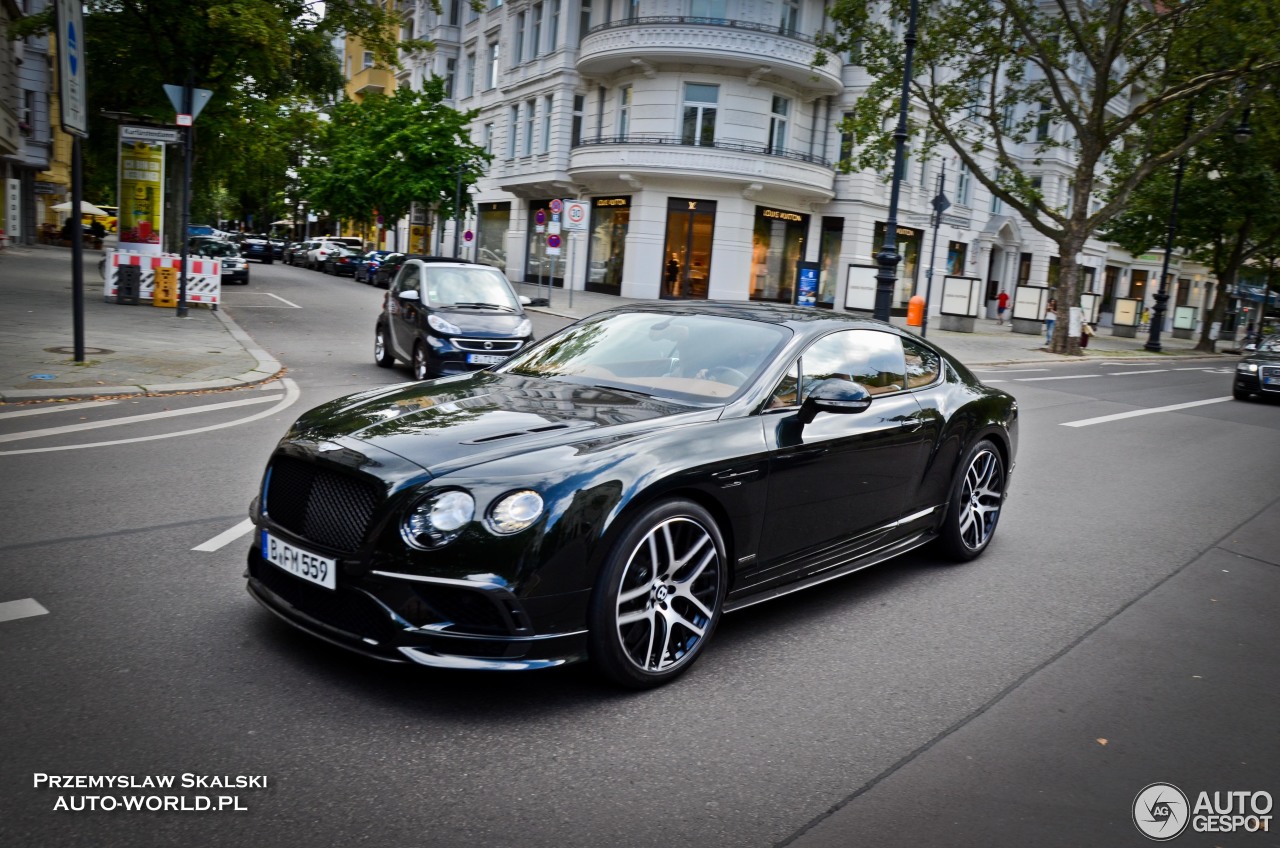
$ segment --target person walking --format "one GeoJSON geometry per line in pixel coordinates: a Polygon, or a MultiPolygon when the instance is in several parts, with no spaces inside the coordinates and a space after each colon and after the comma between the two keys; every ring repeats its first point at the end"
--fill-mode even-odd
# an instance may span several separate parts
{"type": "Polygon", "coordinates": [[[1046,346],[1051,346],[1057,315],[1057,308],[1056,299],[1052,298],[1048,302],[1044,317],[1046,336],[1046,346]]]}
{"type": "Polygon", "coordinates": [[[998,325],[1003,325],[1005,313],[1008,307],[1009,297],[1007,292],[1001,290],[997,299],[998,325]]]}

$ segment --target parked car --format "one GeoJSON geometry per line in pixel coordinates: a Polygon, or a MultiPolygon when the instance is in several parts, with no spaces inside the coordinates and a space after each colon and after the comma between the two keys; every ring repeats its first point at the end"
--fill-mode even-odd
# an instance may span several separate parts
{"type": "Polygon", "coordinates": [[[366,253],[362,256],[356,268],[353,276],[356,281],[370,283],[374,282],[374,274],[384,258],[392,254],[392,251],[384,250],[374,250],[366,253]]]}
{"type": "Polygon", "coordinates": [[[287,246],[287,242],[283,239],[277,238],[270,238],[269,242],[271,245],[273,258],[277,260],[282,260],[285,247],[287,246]]]}
{"type": "MultiPolygon", "coordinates": [[[[613,309],[586,318],[490,369],[450,379],[379,387],[314,408],[296,422],[273,453],[249,513],[258,527],[248,558],[248,590],[279,617],[325,641],[377,659],[459,669],[523,670],[588,660],[606,677],[629,688],[653,687],[684,673],[706,651],[722,614],[845,575],[932,542],[939,557],[970,561],[990,547],[1006,497],[1019,439],[1015,398],[980,382],[960,361],[897,327],[844,313],[748,302],[652,302],[613,309]]],[[[410,262],[389,302],[414,309],[459,268],[410,262]]],[[[488,312],[455,300],[447,319],[488,312]]]]}
{"type": "Polygon", "coordinates": [[[1260,344],[1247,344],[1243,358],[1237,363],[1233,386],[1233,397],[1238,400],[1247,400],[1256,395],[1263,399],[1280,399],[1280,334],[1273,334],[1263,338],[1260,344]]]}
{"type": "Polygon", "coordinates": [[[268,238],[261,235],[245,235],[238,239],[242,254],[246,259],[252,259],[267,264],[272,264],[275,259],[273,248],[268,238]]]}
{"type": "Polygon", "coordinates": [[[314,242],[308,241],[303,241],[291,244],[285,248],[283,259],[285,263],[295,267],[305,264],[306,254],[314,242]]]}
{"type": "Polygon", "coordinates": [[[224,239],[205,237],[198,237],[190,240],[189,251],[192,255],[219,259],[221,266],[221,281],[222,285],[235,284],[249,285],[249,273],[247,261],[242,257],[239,246],[224,239]]]}
{"type": "Polygon", "coordinates": [[[353,276],[361,257],[357,251],[349,248],[342,247],[327,254],[323,262],[322,270],[326,273],[336,276],[353,276]]]}
{"type": "Polygon", "coordinates": [[[329,236],[324,239],[325,240],[339,244],[362,253],[365,249],[365,244],[362,238],[355,237],[329,236]]]}
{"type": "Polygon", "coordinates": [[[319,271],[323,270],[326,257],[332,252],[345,249],[341,244],[325,240],[321,240],[312,243],[312,247],[307,250],[304,266],[309,269],[319,271]]]}

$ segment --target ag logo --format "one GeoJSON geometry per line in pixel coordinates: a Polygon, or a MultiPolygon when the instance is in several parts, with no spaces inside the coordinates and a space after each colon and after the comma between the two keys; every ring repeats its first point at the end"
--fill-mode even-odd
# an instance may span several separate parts
{"type": "Polygon", "coordinates": [[[1167,783],[1153,783],[1141,790],[1134,800],[1132,814],[1135,825],[1142,834],[1155,841],[1168,841],[1180,835],[1186,829],[1190,816],[1188,800],[1184,793],[1175,786],[1167,783]]]}

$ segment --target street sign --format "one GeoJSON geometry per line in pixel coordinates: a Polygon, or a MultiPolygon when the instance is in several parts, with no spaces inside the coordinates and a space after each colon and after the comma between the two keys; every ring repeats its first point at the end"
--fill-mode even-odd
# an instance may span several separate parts
{"type": "Polygon", "coordinates": [[[565,228],[570,231],[583,231],[587,230],[588,204],[584,202],[571,200],[565,202],[564,207],[565,228]]]}
{"type": "Polygon", "coordinates": [[[192,88],[192,97],[189,115],[184,112],[183,93],[183,86],[178,85],[164,84],[164,89],[174,107],[178,119],[176,123],[183,126],[189,126],[199,115],[212,96],[212,91],[198,88],[192,88]],[[187,118],[186,124],[181,120],[185,117],[187,118]]]}
{"type": "Polygon", "coordinates": [[[463,238],[466,242],[470,242],[473,240],[474,236],[473,232],[469,230],[464,232],[463,238]]]}
{"type": "Polygon", "coordinates": [[[56,7],[56,27],[59,68],[59,86],[61,128],[70,134],[85,138],[88,134],[88,122],[86,97],[82,0],[58,0],[56,7]]]}
{"type": "Polygon", "coordinates": [[[535,220],[537,225],[542,225],[546,223],[546,215],[545,210],[541,209],[537,209],[535,216],[535,220]]]}
{"type": "Polygon", "coordinates": [[[155,144],[178,143],[181,139],[181,133],[176,129],[141,126],[120,126],[120,138],[124,141],[143,141],[155,144]]]}
{"type": "Polygon", "coordinates": [[[550,202],[550,208],[553,214],[558,215],[563,211],[563,202],[559,199],[552,199],[550,202]]]}
{"type": "Polygon", "coordinates": [[[559,255],[561,247],[561,237],[557,234],[549,234],[547,237],[547,243],[546,255],[559,255]]]}
{"type": "Polygon", "coordinates": [[[561,223],[557,220],[553,220],[548,226],[548,232],[552,234],[558,235],[561,231],[561,223]]]}

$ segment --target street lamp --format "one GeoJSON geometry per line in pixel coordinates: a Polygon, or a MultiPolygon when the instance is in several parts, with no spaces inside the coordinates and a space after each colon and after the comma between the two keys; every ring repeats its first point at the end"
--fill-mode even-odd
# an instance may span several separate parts
{"type": "Polygon", "coordinates": [[[903,178],[905,143],[908,136],[907,122],[912,74],[912,59],[917,36],[918,0],[911,0],[908,26],[904,39],[905,48],[904,69],[898,123],[894,133],[895,145],[894,173],[883,244],[876,257],[879,267],[876,277],[876,290],[874,310],[874,319],[888,322],[893,291],[896,280],[896,267],[902,259],[896,247],[897,215],[901,182],[903,178]]]}
{"type": "MultiPolygon", "coordinates": [[[[1168,280],[1170,261],[1177,229],[1177,219],[1180,193],[1186,166],[1186,154],[1177,160],[1167,231],[1164,255],[1158,289],[1153,298],[1152,314],[1148,339],[1144,346],[1145,350],[1157,353],[1163,351],[1160,338],[1169,296],[1168,291],[1168,280]]],[[[1193,119],[1193,109],[1189,103],[1186,110],[1183,139],[1189,136],[1193,119]]]]}

